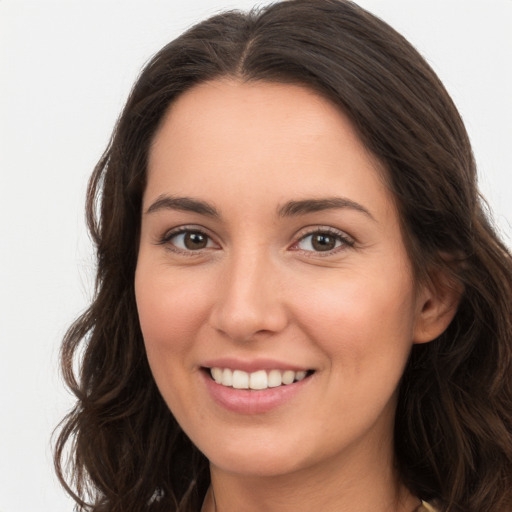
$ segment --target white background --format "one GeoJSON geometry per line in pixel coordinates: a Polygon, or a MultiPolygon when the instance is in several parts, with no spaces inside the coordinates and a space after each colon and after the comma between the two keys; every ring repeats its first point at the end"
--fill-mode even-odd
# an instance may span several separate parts
{"type": "MultiPolygon", "coordinates": [[[[162,0],[60,0],[0,0],[0,481],[0,512],[65,512],[74,508],[53,477],[50,443],[51,431],[72,403],[61,382],[58,367],[59,343],[69,323],[84,309],[91,295],[94,272],[93,251],[84,227],[83,210],[86,180],[105,146],[117,116],[142,65],[158,49],[196,21],[225,8],[249,8],[254,1],[162,0]]],[[[440,75],[463,115],[472,140],[481,176],[481,184],[510,247],[512,235],[512,127],[512,0],[362,0],[358,3],[382,17],[412,41],[440,75]]]]}

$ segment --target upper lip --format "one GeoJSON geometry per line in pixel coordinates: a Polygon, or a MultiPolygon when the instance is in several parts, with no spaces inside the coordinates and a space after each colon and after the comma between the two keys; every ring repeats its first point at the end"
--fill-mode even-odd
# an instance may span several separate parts
{"type": "Polygon", "coordinates": [[[220,368],[228,368],[234,370],[241,370],[249,373],[261,370],[270,370],[275,369],[282,370],[303,371],[311,370],[312,368],[272,359],[265,359],[261,358],[249,360],[245,360],[227,357],[225,358],[218,358],[205,361],[201,364],[202,367],[209,368],[217,367],[220,368]]]}

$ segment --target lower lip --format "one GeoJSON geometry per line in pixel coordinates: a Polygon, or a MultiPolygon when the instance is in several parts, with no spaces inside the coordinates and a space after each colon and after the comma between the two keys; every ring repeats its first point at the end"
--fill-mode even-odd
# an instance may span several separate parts
{"type": "Polygon", "coordinates": [[[217,383],[205,372],[201,372],[208,391],[215,402],[230,411],[246,415],[266,413],[285,404],[291,400],[307,386],[312,376],[310,376],[300,381],[287,385],[282,385],[278,387],[259,390],[235,389],[231,387],[227,387],[217,383]]]}

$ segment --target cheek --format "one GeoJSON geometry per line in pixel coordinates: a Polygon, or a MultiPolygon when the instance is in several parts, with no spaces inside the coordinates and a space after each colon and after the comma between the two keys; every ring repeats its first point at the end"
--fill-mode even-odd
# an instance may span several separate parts
{"type": "Polygon", "coordinates": [[[340,362],[351,367],[355,373],[366,367],[368,361],[375,360],[383,368],[388,364],[393,365],[398,358],[399,364],[406,360],[412,344],[414,320],[414,306],[412,286],[409,279],[390,281],[384,279],[369,279],[365,276],[353,275],[351,278],[317,287],[303,304],[297,316],[303,319],[303,327],[322,349],[331,356],[332,364],[340,362]]]}
{"type": "Polygon", "coordinates": [[[136,271],[135,287],[137,306],[141,328],[150,360],[157,361],[162,356],[185,354],[190,347],[190,335],[196,332],[207,316],[207,304],[208,294],[204,287],[195,287],[190,285],[190,280],[168,275],[164,272],[150,271],[141,268],[136,271]]]}
{"type": "Polygon", "coordinates": [[[157,266],[139,266],[136,273],[135,289],[138,313],[148,360],[155,381],[170,410],[179,418],[187,417],[188,405],[195,400],[188,385],[188,380],[194,367],[194,345],[192,341],[196,336],[205,316],[207,293],[191,285],[189,279],[181,279],[179,275],[170,275],[157,266]]]}

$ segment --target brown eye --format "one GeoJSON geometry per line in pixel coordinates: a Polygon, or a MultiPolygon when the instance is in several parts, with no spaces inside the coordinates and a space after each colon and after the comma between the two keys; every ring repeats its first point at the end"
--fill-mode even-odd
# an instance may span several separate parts
{"type": "Polygon", "coordinates": [[[208,237],[202,233],[198,232],[188,232],[184,234],[183,242],[186,248],[190,250],[196,250],[206,248],[208,243],[208,237]]]}
{"type": "Polygon", "coordinates": [[[353,246],[352,240],[348,238],[341,232],[320,231],[320,230],[306,235],[301,238],[296,245],[297,248],[303,251],[314,252],[324,252],[326,253],[340,248],[353,246]]]}
{"type": "Polygon", "coordinates": [[[326,234],[321,233],[312,235],[311,244],[315,251],[327,251],[331,250],[335,248],[337,240],[333,236],[326,234]]]}
{"type": "Polygon", "coordinates": [[[216,247],[216,246],[208,235],[200,231],[194,230],[184,230],[179,232],[172,234],[164,239],[163,243],[169,243],[177,249],[181,251],[198,251],[216,247]]]}

